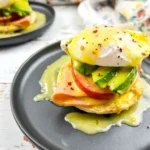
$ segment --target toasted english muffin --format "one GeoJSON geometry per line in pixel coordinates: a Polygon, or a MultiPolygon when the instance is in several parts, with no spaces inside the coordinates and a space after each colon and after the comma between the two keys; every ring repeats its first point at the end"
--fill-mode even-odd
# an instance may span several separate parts
{"type": "Polygon", "coordinates": [[[101,105],[89,106],[75,106],[79,109],[89,113],[100,114],[108,114],[119,113],[123,110],[127,110],[132,106],[137,103],[140,98],[140,97],[143,93],[143,90],[142,81],[139,76],[138,78],[133,85],[125,94],[118,96],[118,98],[113,98],[109,100],[107,100],[107,102],[103,104],[103,102],[101,105]]]}

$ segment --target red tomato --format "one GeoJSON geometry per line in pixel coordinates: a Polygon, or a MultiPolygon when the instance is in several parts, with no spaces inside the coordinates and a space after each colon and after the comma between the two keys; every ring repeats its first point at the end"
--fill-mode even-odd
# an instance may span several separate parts
{"type": "Polygon", "coordinates": [[[91,77],[86,77],[78,72],[72,67],[72,70],[73,76],[77,85],[78,85],[81,90],[82,90],[90,97],[101,100],[102,98],[102,100],[105,99],[109,99],[114,95],[108,88],[104,89],[102,89],[94,83],[91,77]]]}
{"type": "Polygon", "coordinates": [[[13,13],[11,15],[11,21],[15,21],[20,19],[23,18],[24,18],[24,17],[17,15],[19,14],[13,13]]]}
{"type": "Polygon", "coordinates": [[[0,23],[13,21],[23,18],[17,14],[13,13],[14,14],[10,14],[12,15],[7,17],[5,16],[0,16],[0,23]]]}

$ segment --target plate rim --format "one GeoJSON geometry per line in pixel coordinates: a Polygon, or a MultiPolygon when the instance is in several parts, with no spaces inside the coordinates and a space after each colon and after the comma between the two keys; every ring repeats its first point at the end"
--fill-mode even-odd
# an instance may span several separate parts
{"type": "MultiPolygon", "coordinates": [[[[20,120],[17,113],[16,112],[14,105],[15,105],[14,102],[13,95],[14,95],[13,93],[16,81],[17,81],[17,78],[20,73],[25,66],[31,59],[44,50],[55,45],[60,45],[60,40],[59,40],[55,42],[46,46],[45,46],[33,54],[24,61],[19,68],[15,74],[14,78],[13,78],[10,90],[10,102],[11,112],[15,121],[18,126],[20,130],[37,148],[40,148],[40,150],[47,150],[47,148],[43,145],[40,144],[34,137],[30,135],[28,131],[23,127],[23,124],[18,120],[20,120]]],[[[52,146],[56,147],[56,145],[54,145],[51,143],[52,146]]]]}
{"type": "MultiPolygon", "coordinates": [[[[20,129],[23,134],[38,148],[41,150],[45,150],[49,150],[49,148],[47,149],[47,147],[42,144],[38,142],[35,136],[30,135],[30,132],[25,128],[24,127],[23,123],[20,122],[20,120],[19,115],[18,115],[16,110],[15,109],[15,103],[14,103],[15,101],[13,97],[14,97],[14,89],[16,82],[18,76],[27,63],[33,59],[37,55],[46,49],[54,46],[59,46],[60,48],[60,40],[59,40],[55,42],[47,45],[43,47],[29,57],[24,61],[19,68],[16,73],[14,77],[11,85],[10,94],[10,101],[11,111],[13,115],[13,117],[16,123],[20,129]]],[[[54,144],[50,142],[51,147],[50,148],[56,147],[55,148],[55,149],[59,149],[61,148],[56,146],[58,145],[54,145],[54,144]]],[[[50,52],[56,50],[51,49],[53,50],[50,50],[50,52]]],[[[62,148],[61,150],[63,150],[62,148]]]]}
{"type": "MultiPolygon", "coordinates": [[[[51,5],[41,3],[39,2],[29,2],[30,6],[31,5],[39,6],[44,8],[49,9],[49,10],[52,14],[51,20],[46,21],[46,23],[42,26],[39,28],[32,31],[27,32],[22,34],[10,37],[2,38],[0,38],[0,42],[2,42],[6,40],[11,40],[15,38],[16,40],[16,38],[20,38],[20,37],[29,35],[34,33],[38,31],[39,30],[41,30],[47,27],[52,24],[55,18],[55,14],[56,16],[55,11],[53,8],[54,7],[49,6],[51,5]]],[[[2,45],[0,45],[0,46],[4,46],[2,45]]]]}

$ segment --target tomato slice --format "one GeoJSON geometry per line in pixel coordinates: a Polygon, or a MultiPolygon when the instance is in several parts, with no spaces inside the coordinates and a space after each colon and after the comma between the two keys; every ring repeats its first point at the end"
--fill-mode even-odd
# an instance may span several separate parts
{"type": "Polygon", "coordinates": [[[23,18],[24,18],[24,17],[17,15],[19,14],[13,13],[11,15],[11,21],[15,21],[20,19],[23,18]]]}
{"type": "Polygon", "coordinates": [[[93,81],[91,77],[86,77],[78,72],[73,68],[73,65],[72,67],[72,73],[75,81],[79,88],[85,92],[89,97],[95,98],[100,100],[109,99],[114,95],[109,89],[109,88],[102,89],[96,85],[93,81]]]}
{"type": "Polygon", "coordinates": [[[22,18],[22,17],[15,13],[12,13],[11,16],[6,17],[8,16],[0,16],[0,23],[3,23],[17,20],[22,18]]]}

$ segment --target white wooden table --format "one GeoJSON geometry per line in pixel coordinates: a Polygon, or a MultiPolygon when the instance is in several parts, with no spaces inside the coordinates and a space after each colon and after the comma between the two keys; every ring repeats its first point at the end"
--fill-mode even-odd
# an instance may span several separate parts
{"type": "Polygon", "coordinates": [[[7,48],[0,48],[0,150],[19,150],[17,149],[26,150],[37,150],[30,143],[24,140],[24,136],[18,127],[12,115],[10,105],[10,89],[12,81],[13,78],[20,65],[30,56],[37,51],[43,47],[49,44],[76,33],[77,32],[82,29],[81,23],[79,17],[77,13],[77,6],[56,6],[58,7],[54,7],[56,14],[55,19],[53,24],[43,36],[27,43],[7,48]]]}

